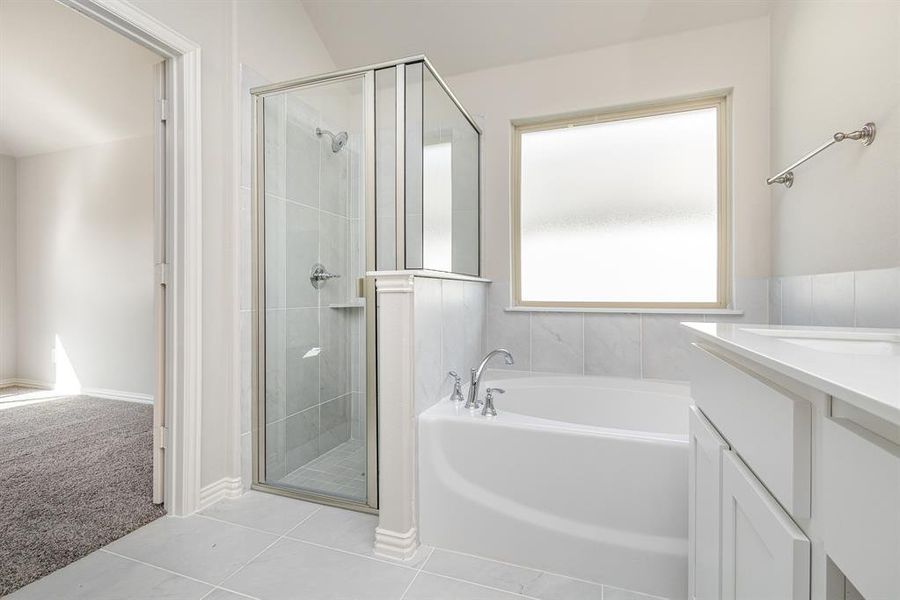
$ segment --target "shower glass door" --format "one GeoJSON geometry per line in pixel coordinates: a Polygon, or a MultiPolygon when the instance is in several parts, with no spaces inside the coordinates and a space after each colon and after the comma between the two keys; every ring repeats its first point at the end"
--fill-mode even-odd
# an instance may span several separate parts
{"type": "Polygon", "coordinates": [[[367,371],[367,332],[369,328],[365,273],[370,252],[367,242],[367,142],[372,116],[367,110],[372,87],[372,74],[362,74],[303,85],[257,97],[258,172],[257,201],[259,328],[260,357],[258,373],[259,396],[256,419],[258,445],[257,485],[327,500],[337,504],[375,505],[374,443],[370,445],[369,423],[374,423],[374,407],[368,403],[371,385],[367,371]]]}

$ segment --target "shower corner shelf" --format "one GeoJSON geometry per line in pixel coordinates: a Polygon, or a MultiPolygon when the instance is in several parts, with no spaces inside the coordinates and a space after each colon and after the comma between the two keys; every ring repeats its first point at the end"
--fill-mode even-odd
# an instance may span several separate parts
{"type": "Polygon", "coordinates": [[[328,305],[328,308],[335,309],[344,309],[365,308],[365,302],[361,300],[359,301],[353,301],[345,303],[333,303],[328,305]]]}

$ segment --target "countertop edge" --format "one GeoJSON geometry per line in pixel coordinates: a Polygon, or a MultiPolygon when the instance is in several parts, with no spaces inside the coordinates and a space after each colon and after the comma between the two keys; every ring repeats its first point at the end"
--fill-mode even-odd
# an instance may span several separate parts
{"type": "Polygon", "coordinates": [[[882,401],[828,379],[819,376],[785,362],[778,360],[732,341],[707,332],[695,327],[689,322],[683,322],[682,326],[688,329],[692,335],[698,336],[704,340],[709,341],[726,350],[758,363],[796,381],[821,391],[831,396],[839,399],[893,425],[900,426],[900,410],[882,401]]]}

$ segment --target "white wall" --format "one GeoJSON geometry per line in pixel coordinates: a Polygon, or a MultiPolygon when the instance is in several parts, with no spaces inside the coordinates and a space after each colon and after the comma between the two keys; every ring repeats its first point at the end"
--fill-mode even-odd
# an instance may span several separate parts
{"type": "Polygon", "coordinates": [[[855,2],[777,2],[771,15],[772,71],[771,172],[778,171],[828,139],[836,131],[853,131],[871,119],[878,127],[875,143],[867,148],[852,140],[839,144],[796,170],[794,187],[773,186],[773,269],[775,275],[802,275],[874,269],[900,266],[900,3],[892,1],[855,2]]]}
{"type": "Polygon", "coordinates": [[[769,24],[762,18],[504,67],[478,71],[449,78],[449,85],[469,111],[481,122],[484,132],[484,189],[482,213],[483,276],[496,281],[491,287],[488,326],[488,347],[507,346],[517,358],[516,368],[540,371],[619,375],[671,379],[684,379],[687,339],[677,325],[685,316],[534,313],[509,313],[502,310],[509,303],[510,251],[509,226],[510,120],[625,105],[733,88],[733,174],[734,258],[737,308],[747,310],[746,320],[767,320],[767,279],[770,273],[770,194],[765,182],[769,161],[769,24]]]}
{"type": "Polygon", "coordinates": [[[16,378],[16,230],[16,167],[14,158],[0,155],[0,382],[16,378]]]}
{"type": "Polygon", "coordinates": [[[152,396],[154,376],[153,301],[154,280],[153,253],[153,137],[143,137],[23,158],[17,160],[18,259],[17,278],[18,320],[18,378],[59,384],[65,364],[61,345],[81,388],[152,396]]]}
{"type": "Polygon", "coordinates": [[[213,2],[185,2],[174,0],[133,0],[134,5],[201,46],[203,59],[201,71],[202,84],[203,254],[203,328],[201,471],[201,483],[205,486],[227,477],[239,477],[241,470],[241,445],[249,449],[249,433],[241,438],[240,392],[242,348],[250,348],[249,328],[241,328],[241,322],[249,323],[249,317],[241,318],[239,311],[240,267],[238,247],[244,222],[249,223],[249,203],[240,203],[241,169],[240,67],[242,63],[250,66],[268,80],[286,79],[333,69],[333,63],[310,23],[301,3],[275,0],[220,0],[213,2]]]}

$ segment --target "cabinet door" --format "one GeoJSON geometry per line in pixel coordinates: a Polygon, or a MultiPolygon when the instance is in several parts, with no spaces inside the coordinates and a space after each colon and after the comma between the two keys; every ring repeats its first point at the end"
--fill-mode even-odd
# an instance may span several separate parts
{"type": "Polygon", "coordinates": [[[728,445],[719,435],[697,407],[691,406],[690,411],[689,515],[689,598],[696,600],[719,600],[721,587],[721,478],[723,451],[728,449],[728,445]]]}
{"type": "Polygon", "coordinates": [[[809,540],[733,451],[724,451],[722,481],[722,571],[724,600],[809,600],[810,560],[809,540]]]}

